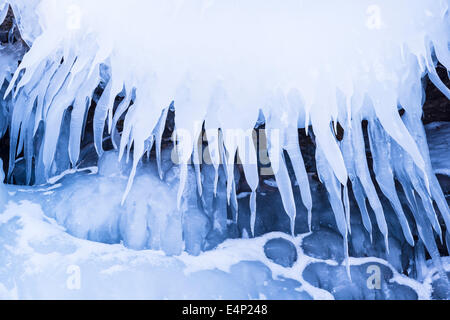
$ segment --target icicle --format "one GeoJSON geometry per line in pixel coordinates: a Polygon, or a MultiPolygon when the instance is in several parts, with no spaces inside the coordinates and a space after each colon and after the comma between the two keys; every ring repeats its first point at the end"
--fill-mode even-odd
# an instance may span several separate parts
{"type": "MultiPolygon", "coordinates": [[[[124,121],[124,127],[122,132],[120,145],[119,148],[119,162],[122,159],[125,151],[125,149],[130,142],[130,138],[131,134],[133,121],[136,113],[136,104],[135,104],[131,106],[130,107],[124,121]]],[[[128,150],[131,149],[131,144],[129,147],[128,145],[128,150]]]]}
{"type": "Polygon", "coordinates": [[[447,230],[450,230],[450,214],[449,207],[444,195],[443,196],[442,190],[436,176],[435,177],[434,174],[431,177],[431,187],[432,195],[444,220],[447,230]]]}
{"type": "Polygon", "coordinates": [[[335,175],[331,170],[331,167],[328,165],[326,157],[324,155],[320,145],[318,145],[316,149],[316,159],[317,171],[320,179],[324,184],[327,190],[332,210],[335,216],[335,220],[339,231],[344,239],[344,254],[346,263],[347,273],[350,279],[351,278],[350,271],[349,259],[348,244],[348,231],[346,218],[341,198],[341,186],[335,175]]]}
{"type": "Polygon", "coordinates": [[[256,191],[252,191],[251,195],[250,196],[250,213],[251,211],[250,224],[251,230],[253,237],[256,237],[255,231],[256,219],[256,191]]]}
{"type": "Polygon", "coordinates": [[[120,118],[130,105],[131,99],[132,99],[132,95],[130,91],[125,88],[124,98],[123,99],[119,104],[114,114],[112,123],[111,128],[112,135],[113,135],[111,140],[114,148],[117,149],[117,145],[115,137],[116,129],[117,124],[120,118]]]}
{"type": "Polygon", "coordinates": [[[19,133],[22,125],[22,118],[25,113],[26,107],[30,113],[32,109],[33,102],[27,102],[28,98],[26,94],[18,96],[17,105],[13,110],[10,122],[10,144],[9,157],[8,180],[10,180],[15,164],[17,144],[18,144],[19,133]]]}
{"type": "Polygon", "coordinates": [[[214,180],[213,193],[214,197],[218,196],[217,195],[217,190],[219,178],[219,173],[218,169],[215,168],[214,180]]]}
{"type": "Polygon", "coordinates": [[[385,239],[386,250],[389,251],[388,240],[388,230],[382,206],[371,179],[367,163],[365,146],[361,123],[360,119],[354,119],[352,121],[352,144],[354,152],[354,160],[356,173],[367,196],[370,204],[375,214],[378,226],[385,239]]]}
{"type": "Polygon", "coordinates": [[[407,203],[413,215],[416,222],[418,234],[420,239],[422,240],[431,256],[434,263],[439,272],[441,279],[446,282],[447,289],[449,288],[448,279],[446,274],[443,269],[442,264],[438,250],[435,241],[433,231],[428,222],[423,218],[421,213],[422,211],[418,203],[415,199],[414,194],[414,189],[409,179],[404,167],[401,163],[393,162],[397,165],[394,166],[396,175],[398,179],[407,198],[407,203]]]}
{"type": "Polygon", "coordinates": [[[396,190],[392,168],[390,166],[391,159],[390,150],[390,138],[386,136],[381,126],[376,119],[369,122],[369,138],[371,150],[373,158],[373,166],[377,182],[383,193],[389,200],[399,220],[405,238],[411,246],[414,246],[414,241],[408,222],[404,213],[396,190]]]}
{"type": "MultiPolygon", "coordinates": [[[[446,86],[442,81],[436,71],[436,67],[432,64],[428,63],[427,65],[428,73],[429,78],[434,85],[448,98],[446,99],[450,99],[450,89],[446,87],[446,86]]],[[[430,58],[429,56],[428,61],[431,60],[431,56],[430,58]]],[[[430,50],[428,47],[428,51],[430,50]]]]}
{"type": "Polygon", "coordinates": [[[350,204],[348,192],[348,186],[346,185],[344,186],[343,187],[343,192],[344,206],[347,223],[348,233],[351,234],[351,217],[350,210],[351,212],[350,205],[350,204]]]}
{"type": "Polygon", "coordinates": [[[216,128],[209,128],[207,120],[205,123],[205,132],[208,143],[208,148],[209,154],[211,158],[211,162],[214,167],[215,174],[214,181],[214,186],[213,188],[214,198],[217,194],[217,188],[219,176],[219,166],[221,162],[221,156],[219,144],[219,130],[216,128]]]}
{"type": "Polygon", "coordinates": [[[433,232],[429,224],[423,218],[419,212],[420,208],[419,208],[418,212],[414,214],[417,223],[417,227],[420,237],[424,243],[427,250],[432,258],[433,262],[437,269],[439,274],[440,279],[444,282],[447,290],[447,297],[450,297],[450,287],[446,271],[444,270],[440,256],[434,237],[433,232]]]}
{"type": "MultiPolygon", "coordinates": [[[[8,174],[8,179],[10,179],[15,165],[16,156],[21,153],[24,142],[29,145],[30,141],[23,141],[28,138],[33,139],[33,133],[30,134],[25,132],[29,130],[29,120],[34,118],[30,116],[35,106],[36,99],[41,89],[39,85],[40,81],[46,81],[41,79],[41,73],[45,72],[46,63],[41,63],[34,73],[28,72],[33,76],[28,79],[29,84],[21,88],[17,99],[14,103],[15,107],[13,108],[10,123],[10,154],[8,174]]],[[[28,153],[33,151],[31,150],[27,150],[28,153]]]]}
{"type": "MultiPolygon", "coordinates": [[[[141,108],[149,106],[147,104],[150,100],[149,94],[146,92],[147,96],[141,96],[142,101],[145,101],[146,105],[142,105],[141,100],[137,100],[131,114],[127,114],[127,118],[131,117],[134,124],[132,132],[130,137],[131,139],[128,146],[128,150],[130,150],[132,142],[134,147],[133,154],[133,163],[131,172],[128,181],[127,187],[122,199],[122,205],[124,204],[132,186],[139,162],[146,151],[146,140],[149,148],[153,143],[154,139],[153,134],[154,128],[155,128],[160,117],[157,113],[150,114],[148,117],[142,118],[144,117],[135,118],[141,108]]],[[[180,184],[181,193],[184,191],[184,184],[180,184]]],[[[179,209],[181,204],[181,194],[178,201],[179,209]]],[[[185,160],[187,158],[180,157],[180,159],[185,160]]],[[[180,143],[183,144],[184,140],[180,143]]],[[[182,163],[188,163],[186,161],[182,163]]]]}
{"type": "MultiPolygon", "coordinates": [[[[234,222],[237,223],[238,223],[239,215],[239,210],[237,197],[236,184],[235,180],[233,178],[232,185],[231,196],[231,200],[230,200],[232,208],[234,208],[235,215],[234,216],[234,222]]],[[[250,199],[250,204],[252,203],[250,199]]]]}
{"type": "Polygon", "coordinates": [[[7,15],[9,8],[9,4],[7,2],[3,2],[0,6],[0,23],[3,23],[7,15]]]}
{"type": "Polygon", "coordinates": [[[30,115],[30,119],[29,119],[27,120],[27,124],[25,130],[24,156],[26,165],[26,183],[28,186],[31,182],[32,171],[33,157],[34,147],[33,145],[34,141],[33,137],[34,139],[33,133],[34,125],[33,121],[29,120],[34,118],[35,114],[35,110],[32,111],[30,115]]]}
{"type": "Polygon", "coordinates": [[[302,201],[304,205],[308,211],[308,225],[310,232],[312,229],[312,198],[311,194],[309,181],[301,151],[298,139],[298,131],[290,129],[290,130],[286,132],[286,142],[285,149],[289,156],[300,191],[302,201]]]}
{"type": "Polygon", "coordinates": [[[59,67],[59,62],[51,62],[50,65],[44,75],[40,80],[38,84],[38,88],[36,88],[38,94],[37,97],[37,103],[35,120],[34,131],[35,135],[39,127],[39,123],[44,119],[44,115],[43,111],[44,105],[44,97],[50,83],[59,67]]]}
{"type": "Polygon", "coordinates": [[[99,70],[97,69],[91,76],[91,77],[84,82],[80,88],[78,93],[73,104],[73,108],[71,114],[70,130],[69,143],[69,157],[72,164],[74,167],[76,165],[79,159],[80,149],[80,145],[82,138],[82,134],[86,116],[88,111],[90,98],[89,98],[93,93],[99,82],[99,70]]]}
{"type": "Polygon", "coordinates": [[[347,183],[348,177],[344,162],[343,157],[340,151],[335,138],[331,131],[330,122],[328,118],[319,112],[321,107],[317,106],[312,109],[316,111],[311,113],[311,118],[314,131],[316,139],[323,150],[325,156],[333,170],[340,183],[344,185],[347,183]]]}
{"type": "Polygon", "coordinates": [[[202,188],[201,171],[200,167],[201,159],[202,148],[202,144],[200,145],[201,149],[199,151],[199,144],[198,140],[201,135],[201,131],[198,135],[194,136],[194,142],[192,158],[193,158],[195,173],[196,174],[197,190],[199,195],[201,198],[203,192],[202,188]]]}
{"type": "Polygon", "coordinates": [[[103,153],[103,138],[105,123],[109,108],[112,108],[117,95],[119,93],[123,90],[123,83],[114,79],[112,76],[105,88],[103,93],[98,102],[95,110],[93,126],[94,130],[94,144],[98,155],[101,156],[103,153]]]}
{"type": "Polygon", "coordinates": [[[450,254],[450,233],[448,230],[445,234],[445,243],[447,250],[447,254],[450,254]]]}
{"type": "Polygon", "coordinates": [[[127,186],[122,199],[121,205],[125,205],[124,204],[129,193],[131,189],[134,178],[136,174],[138,164],[142,155],[143,153],[144,155],[144,144],[142,143],[135,143],[134,146],[134,152],[132,169],[130,174],[127,186]]]}
{"type": "MultiPolygon", "coordinates": [[[[47,121],[46,119],[49,108],[53,105],[53,101],[60,93],[64,95],[69,96],[71,92],[67,90],[68,83],[67,78],[71,76],[70,72],[73,65],[76,59],[75,55],[71,52],[70,56],[65,56],[64,61],[59,67],[51,79],[48,87],[44,95],[42,112],[43,120],[47,121]],[[66,91],[62,93],[61,91],[66,91]]],[[[74,99],[73,95],[70,100],[74,99]]]]}
{"type": "MultiPolygon", "coordinates": [[[[237,223],[238,221],[238,215],[239,213],[238,208],[238,204],[236,192],[236,188],[234,176],[234,169],[233,171],[234,165],[231,165],[228,163],[229,159],[228,157],[229,155],[225,149],[225,144],[223,138],[223,130],[219,134],[219,146],[220,154],[222,158],[222,161],[227,182],[227,201],[228,205],[232,205],[235,209],[234,222],[237,223]]],[[[234,156],[233,158],[232,163],[234,163],[234,156]]]]}
{"type": "Polygon", "coordinates": [[[224,161],[225,166],[227,175],[227,196],[228,204],[230,204],[231,194],[234,184],[234,168],[235,158],[237,150],[237,145],[235,139],[233,130],[226,130],[223,137],[223,144],[225,148],[226,152],[222,152],[226,161],[224,161]]]}
{"type": "Polygon", "coordinates": [[[259,182],[259,178],[257,160],[257,156],[254,143],[252,137],[254,131],[250,130],[243,135],[238,138],[237,144],[237,149],[239,153],[239,158],[241,161],[246,180],[252,192],[250,199],[251,223],[251,231],[254,237],[255,235],[254,231],[256,219],[256,191],[258,187],[259,182]]]}
{"type": "MultiPolygon", "coordinates": [[[[60,131],[62,119],[65,111],[73,102],[73,98],[66,90],[68,83],[68,79],[66,79],[60,91],[54,98],[49,108],[49,111],[45,120],[45,132],[43,158],[43,163],[47,173],[48,173],[53,162],[60,131]]],[[[83,74],[78,74],[73,81],[73,85],[75,88],[79,88],[84,80],[83,74]]]]}
{"type": "Polygon", "coordinates": [[[328,165],[327,161],[323,153],[321,145],[316,148],[316,159],[317,171],[321,181],[323,182],[327,190],[329,197],[330,203],[332,207],[335,217],[336,223],[340,232],[343,237],[348,233],[347,224],[343,206],[341,196],[341,187],[335,176],[328,165]]]}
{"type": "Polygon", "coordinates": [[[161,117],[155,129],[156,149],[156,158],[159,176],[160,176],[160,179],[163,179],[163,174],[161,164],[161,148],[162,138],[164,131],[167,119],[169,108],[164,108],[166,109],[163,109],[161,117]]]}
{"type": "MultiPolygon", "coordinates": [[[[23,70],[27,70],[28,73],[33,74],[32,70],[36,68],[39,62],[46,60],[43,58],[48,56],[47,52],[54,50],[53,43],[53,39],[49,36],[44,35],[35,40],[33,44],[33,50],[30,50],[22,59],[22,61],[13,76],[6,90],[3,98],[5,99],[12,91],[15,85],[17,80],[21,74],[23,70]]],[[[16,88],[16,95],[20,88],[16,88]]],[[[21,85],[26,85],[25,80],[21,85]]]]}
{"type": "Polygon", "coordinates": [[[153,147],[155,140],[155,139],[153,135],[152,135],[147,139],[145,140],[144,145],[144,155],[145,153],[147,154],[147,158],[150,158],[150,153],[153,147]]]}
{"type": "MultiPolygon", "coordinates": [[[[21,109],[24,107],[14,108],[12,113],[19,113],[21,125],[26,127],[27,131],[29,127],[29,120],[35,118],[30,115],[34,109],[37,97],[39,93],[38,91],[39,87],[38,85],[41,79],[42,73],[44,73],[46,65],[45,63],[41,63],[32,76],[29,80],[29,85],[24,86],[21,90],[20,95],[23,95],[27,103],[26,104],[25,109],[21,109]]],[[[18,156],[22,151],[23,146],[25,137],[25,134],[20,134],[19,140],[19,144],[17,149],[16,156],[18,156]]],[[[17,118],[13,116],[16,120],[17,122],[17,118]]]]}
{"type": "Polygon", "coordinates": [[[363,191],[362,187],[358,178],[356,178],[350,183],[352,183],[353,193],[357,202],[358,207],[361,213],[363,224],[365,228],[368,232],[370,237],[371,243],[373,240],[372,229],[372,225],[369,214],[368,213],[366,205],[366,198],[363,191]]]}
{"type": "Polygon", "coordinates": [[[405,173],[401,167],[401,169],[396,166],[394,166],[395,174],[398,181],[399,181],[407,200],[407,204],[411,212],[416,212],[417,214],[417,206],[416,199],[414,193],[414,189],[407,178],[405,173]]]}
{"type": "Polygon", "coordinates": [[[393,163],[397,163],[397,166],[402,166],[405,174],[412,186],[412,190],[416,191],[421,199],[423,205],[427,216],[434,229],[442,240],[442,232],[432,203],[426,190],[424,183],[418,179],[417,171],[415,169],[413,161],[409,155],[405,153],[403,149],[394,142],[392,146],[393,150],[392,154],[396,156],[393,159],[393,163]]]}
{"type": "MultiPolygon", "coordinates": [[[[352,142],[352,132],[351,121],[349,126],[345,129],[343,138],[340,144],[345,163],[348,173],[350,181],[357,204],[360,211],[363,224],[365,228],[368,232],[372,242],[372,224],[369,215],[367,211],[366,202],[366,197],[363,190],[360,182],[355,171],[355,157],[352,142]]],[[[348,198],[348,191],[344,190],[347,194],[346,198],[348,198]]],[[[349,216],[349,211],[345,213],[349,216]]],[[[350,206],[347,203],[345,207],[350,206]]]]}
{"type": "Polygon", "coordinates": [[[181,209],[181,203],[187,180],[188,168],[188,162],[191,157],[193,144],[191,139],[190,133],[188,132],[177,131],[177,141],[178,139],[177,150],[178,158],[180,165],[180,182],[178,191],[177,196],[177,205],[178,209],[181,209]]]}
{"type": "Polygon", "coordinates": [[[425,172],[425,162],[415,142],[409,133],[400,117],[397,108],[397,100],[392,92],[388,90],[376,92],[377,97],[373,102],[375,111],[378,118],[385,131],[389,134],[390,137],[394,140],[410,155],[414,162],[422,172],[425,172]]]}
{"type": "Polygon", "coordinates": [[[179,211],[181,208],[181,204],[182,198],[184,191],[187,179],[187,175],[188,171],[187,164],[181,164],[180,169],[180,182],[178,191],[177,196],[177,207],[179,211]]]}
{"type": "Polygon", "coordinates": [[[448,205],[439,183],[433,171],[430,160],[429,151],[424,128],[421,119],[421,113],[417,114],[413,114],[409,112],[406,112],[403,117],[405,124],[409,131],[413,136],[424,155],[424,159],[426,160],[426,171],[428,179],[430,183],[431,195],[435,201],[448,229],[450,228],[450,213],[448,205]]]}
{"type": "Polygon", "coordinates": [[[283,204],[283,206],[290,220],[291,234],[294,235],[295,229],[296,209],[291,182],[285,161],[284,152],[281,146],[278,135],[270,133],[272,130],[268,129],[270,130],[266,130],[267,134],[267,148],[271,164],[283,204]]]}

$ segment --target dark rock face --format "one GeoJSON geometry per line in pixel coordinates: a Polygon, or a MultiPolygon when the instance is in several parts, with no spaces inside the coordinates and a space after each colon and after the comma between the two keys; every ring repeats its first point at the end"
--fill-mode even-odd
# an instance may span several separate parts
{"type": "Polygon", "coordinates": [[[297,260],[297,253],[295,245],[291,242],[282,238],[278,238],[276,239],[272,239],[267,242],[264,247],[264,251],[267,257],[274,262],[284,267],[288,268],[292,267],[297,260]]]}
{"type": "MultiPolygon", "coordinates": [[[[424,124],[426,124],[438,121],[450,121],[450,105],[449,101],[446,96],[442,93],[426,78],[424,81],[426,83],[426,87],[425,91],[426,95],[426,99],[425,103],[423,107],[424,113],[423,120],[424,124]]],[[[436,69],[439,76],[446,86],[450,88],[450,80],[446,68],[439,64],[436,69]]]]}
{"type": "MultiPolygon", "coordinates": [[[[447,300],[448,298],[448,294],[446,284],[440,277],[432,282],[432,290],[433,288],[432,294],[432,298],[436,300],[447,300]]],[[[450,272],[447,272],[447,277],[450,277],[450,272]]]]}

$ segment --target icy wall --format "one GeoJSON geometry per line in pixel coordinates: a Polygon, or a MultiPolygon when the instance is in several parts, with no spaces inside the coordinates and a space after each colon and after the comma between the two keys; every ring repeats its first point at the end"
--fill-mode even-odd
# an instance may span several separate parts
{"type": "Polygon", "coordinates": [[[9,161],[6,172],[8,183],[20,180],[25,184],[55,184],[57,176],[69,169],[75,172],[83,160],[83,151],[100,156],[96,176],[77,175],[50,197],[37,193],[47,213],[77,237],[108,243],[121,242],[133,249],[160,249],[175,256],[184,250],[195,255],[208,248],[213,248],[233,234],[233,226],[241,224],[243,235],[252,236],[264,234],[261,219],[269,209],[286,213],[287,225],[279,229],[294,235],[312,230],[314,213],[326,211],[323,195],[327,196],[334,218],[332,222],[340,234],[346,272],[351,275],[350,250],[358,251],[350,241],[361,232],[371,246],[384,249],[387,260],[392,250],[402,251],[403,243],[425,245],[445,286],[447,279],[436,241],[441,245],[448,236],[450,217],[448,205],[433,171],[421,118],[424,98],[422,79],[427,76],[448,99],[450,92],[436,72],[437,62],[449,69],[449,0],[394,1],[255,1],[127,1],[126,6],[121,1],[11,0],[0,2],[0,16],[5,17],[10,4],[22,41],[10,41],[2,46],[3,98],[0,119],[0,133],[9,135],[9,161]],[[299,128],[315,143],[314,164],[326,192],[319,192],[321,185],[312,179],[300,147],[299,128]],[[168,115],[174,113],[174,151],[162,147],[168,115]],[[280,191],[277,206],[261,192],[261,180],[280,191]],[[272,180],[266,179],[260,165],[261,145],[270,162],[272,180]],[[254,127],[264,128],[264,139],[253,140],[254,127]],[[90,150],[81,147],[91,134],[93,145],[90,150]],[[365,229],[351,226],[354,212],[360,212],[356,223],[365,229]],[[400,234],[400,245],[394,244],[390,233],[400,234]],[[145,159],[144,154],[155,155],[156,164],[145,159]],[[244,180],[248,193],[237,192],[244,180]],[[104,153],[106,143],[117,151],[104,153]]]}

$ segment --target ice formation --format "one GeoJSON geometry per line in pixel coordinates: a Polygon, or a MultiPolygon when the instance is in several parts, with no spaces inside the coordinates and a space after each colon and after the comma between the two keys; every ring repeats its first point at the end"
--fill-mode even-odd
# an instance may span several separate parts
{"type": "MultiPolygon", "coordinates": [[[[422,283],[399,273],[383,259],[371,258],[350,258],[353,283],[349,281],[344,267],[329,259],[313,257],[311,253],[302,251],[300,244],[306,240],[305,236],[291,237],[283,233],[270,233],[254,239],[240,240],[228,240],[217,248],[198,257],[186,254],[174,257],[167,256],[157,251],[138,251],[128,250],[122,246],[94,243],[70,236],[52,219],[47,218],[38,205],[26,201],[20,204],[10,204],[0,219],[0,230],[18,238],[17,243],[7,242],[14,250],[8,250],[5,245],[0,247],[0,254],[10,262],[0,270],[0,298],[5,299],[87,299],[233,299],[334,299],[369,299],[430,299],[436,280],[437,271],[431,267],[422,283]],[[298,252],[298,259],[291,268],[285,268],[266,257],[264,253],[264,244],[279,239],[295,244],[298,252]],[[371,290],[365,287],[367,267],[376,265],[384,274],[380,284],[382,290],[371,290]],[[75,270],[81,271],[80,283],[69,281],[75,270]],[[330,275],[319,279],[317,275],[330,275]],[[11,278],[11,274],[22,275],[11,278]]],[[[450,273],[450,261],[446,256],[446,270],[450,273]]]]}
{"type": "MultiPolygon", "coordinates": [[[[450,92],[436,73],[437,62],[450,69],[449,41],[450,37],[449,0],[296,1],[216,0],[168,1],[115,0],[4,0],[0,3],[0,18],[4,18],[10,4],[24,43],[9,44],[1,48],[0,58],[5,81],[0,119],[0,134],[9,130],[10,148],[7,180],[11,182],[18,157],[24,153],[26,183],[45,184],[62,172],[79,167],[82,136],[87,132],[89,108],[95,106],[92,128],[95,149],[101,160],[112,155],[104,151],[105,137],[109,137],[119,159],[131,159],[132,165],[125,171],[129,182],[113,185],[122,189],[121,197],[111,202],[133,213],[122,223],[124,230],[109,230],[111,244],[121,237],[132,249],[145,247],[144,209],[139,206],[141,195],[151,204],[152,196],[142,190],[150,185],[175,208],[158,209],[184,213],[178,216],[164,216],[154,223],[153,241],[165,247],[164,236],[177,236],[176,227],[183,230],[187,252],[200,253],[195,239],[207,226],[194,193],[202,199],[204,210],[218,197],[224,207],[231,204],[236,221],[239,212],[235,166],[238,159],[249,188],[249,233],[254,234],[258,212],[257,193],[260,179],[259,156],[252,136],[254,127],[264,125],[268,154],[284,210],[290,219],[290,231],[294,235],[298,209],[294,195],[297,185],[307,214],[307,226],[311,229],[313,198],[299,143],[298,129],[304,129],[315,141],[317,174],[326,189],[337,227],[344,240],[347,274],[352,275],[348,244],[352,233],[350,191],[356,200],[364,227],[372,239],[376,229],[380,231],[388,255],[390,237],[381,194],[389,200],[404,238],[413,247],[416,234],[433,258],[443,280],[447,279],[435,240],[449,238],[450,210],[432,168],[425,134],[421,119],[424,96],[422,79],[426,76],[450,99],[450,92]],[[175,112],[175,145],[179,165],[169,170],[163,168],[162,139],[168,113],[172,108],[175,112]],[[141,160],[155,146],[159,180],[138,174],[141,160]],[[400,185],[415,221],[408,220],[399,192],[400,185]],[[179,182],[176,190],[164,188],[168,178],[179,182]],[[209,154],[210,164],[202,163],[205,148],[209,154]],[[365,151],[370,150],[374,163],[368,161],[365,151]],[[205,136],[208,147],[197,142],[205,136]],[[288,162],[295,174],[290,176],[288,162]],[[375,222],[369,217],[373,210],[375,222]]],[[[227,218],[210,210],[209,214],[217,231],[226,229],[227,218]]],[[[73,212],[61,218],[65,226],[79,223],[81,212],[73,212]]],[[[99,208],[97,219],[117,219],[104,208],[99,208]]],[[[78,236],[86,238],[96,222],[91,225],[78,236]]],[[[89,236],[104,242],[105,234],[89,236]]],[[[180,253],[181,247],[170,247],[169,252],[180,253]]],[[[109,162],[99,170],[108,170],[109,162]]]]}

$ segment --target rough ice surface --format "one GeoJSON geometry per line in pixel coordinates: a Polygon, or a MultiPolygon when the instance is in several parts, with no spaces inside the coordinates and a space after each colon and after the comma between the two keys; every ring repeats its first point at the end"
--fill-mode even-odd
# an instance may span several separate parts
{"type": "Polygon", "coordinates": [[[0,0],[0,18],[5,18],[11,9],[15,18],[10,38],[0,46],[1,87],[0,134],[6,139],[5,182],[0,191],[0,250],[1,254],[0,297],[13,298],[147,298],[416,299],[449,299],[448,258],[450,215],[447,199],[435,174],[449,176],[448,123],[430,124],[425,130],[422,123],[423,79],[427,78],[449,99],[450,93],[436,71],[437,64],[449,71],[450,12],[448,0],[296,1],[216,0],[168,1],[114,0],[0,0]],[[66,282],[68,275],[80,271],[82,284],[66,282]],[[270,173],[265,173],[258,160],[268,156],[270,173]],[[314,145],[313,150],[302,148],[304,138],[314,145]],[[173,131],[173,144],[167,144],[166,131],[173,131]],[[253,128],[261,129],[255,143],[253,128]],[[16,27],[21,40],[14,40],[16,27]]]}

